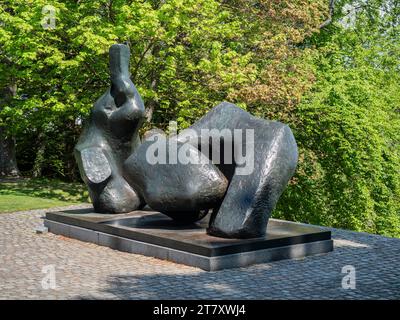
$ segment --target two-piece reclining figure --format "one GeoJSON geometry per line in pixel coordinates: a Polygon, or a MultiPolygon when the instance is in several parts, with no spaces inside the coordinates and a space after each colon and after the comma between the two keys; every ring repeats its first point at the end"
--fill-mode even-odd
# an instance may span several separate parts
{"type": "Polygon", "coordinates": [[[87,185],[95,211],[102,213],[123,213],[141,209],[146,205],[179,221],[189,223],[199,220],[211,211],[209,227],[207,231],[210,235],[231,238],[251,238],[264,236],[269,217],[285,187],[295,171],[298,155],[296,143],[290,128],[282,123],[256,118],[233,104],[224,102],[215,107],[189,128],[174,136],[168,137],[156,131],[147,133],[142,143],[139,138],[139,130],[145,119],[145,109],[141,97],[130,79],[129,68],[129,47],[118,44],[110,47],[111,88],[94,104],[89,121],[75,148],[75,154],[83,180],[87,185]],[[238,160],[244,150],[251,153],[251,163],[247,169],[238,160]],[[166,154],[166,163],[155,163],[148,156],[158,157],[163,150],[166,154]],[[185,156],[186,161],[170,161],[177,158],[177,153],[185,156]],[[166,146],[154,152],[155,143],[166,146]],[[242,139],[246,132],[251,132],[251,139],[242,139]]]}

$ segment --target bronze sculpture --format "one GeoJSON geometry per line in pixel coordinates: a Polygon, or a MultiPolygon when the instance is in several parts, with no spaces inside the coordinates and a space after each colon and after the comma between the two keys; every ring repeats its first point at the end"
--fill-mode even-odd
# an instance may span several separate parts
{"type": "Polygon", "coordinates": [[[282,123],[256,118],[233,104],[224,102],[214,108],[189,128],[174,136],[168,137],[158,132],[150,132],[141,144],[138,132],[144,120],[145,111],[142,99],[129,77],[129,48],[125,45],[117,44],[110,47],[111,88],[94,104],[89,121],[75,148],[75,154],[83,180],[87,184],[95,211],[103,213],[122,213],[140,209],[147,204],[154,209],[159,211],[182,223],[191,223],[204,217],[207,213],[211,212],[208,234],[229,238],[252,238],[264,236],[269,218],[280,196],[294,172],[297,164],[298,154],[296,142],[290,128],[282,123]],[[150,149],[154,148],[154,142],[165,143],[166,163],[152,163],[148,157],[150,149]],[[246,170],[240,161],[243,149],[252,151],[252,164],[250,170],[246,170]],[[184,156],[185,161],[170,161],[174,152],[184,156]],[[243,139],[243,133],[252,132],[252,139],[243,139]],[[210,141],[218,142],[210,149],[210,141]],[[221,161],[213,161],[216,157],[221,161]]]}

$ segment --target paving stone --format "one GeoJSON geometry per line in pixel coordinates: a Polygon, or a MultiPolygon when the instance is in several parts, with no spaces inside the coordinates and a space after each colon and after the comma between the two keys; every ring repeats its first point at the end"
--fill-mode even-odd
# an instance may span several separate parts
{"type": "MultiPolygon", "coordinates": [[[[104,247],[49,233],[35,234],[35,227],[42,224],[42,218],[47,210],[34,210],[22,212],[0,214],[0,300],[7,299],[400,299],[400,239],[385,237],[330,228],[335,242],[335,250],[331,253],[307,257],[303,259],[285,260],[242,268],[210,272],[149,257],[117,251],[104,247]],[[356,289],[342,289],[342,278],[347,275],[342,272],[342,268],[347,265],[355,266],[356,273],[356,289]],[[43,287],[42,282],[49,284],[54,270],[56,289],[43,287]]],[[[81,208],[86,206],[74,206],[69,208],[81,208]]],[[[56,208],[51,210],[58,211],[62,208],[56,208]]]]}

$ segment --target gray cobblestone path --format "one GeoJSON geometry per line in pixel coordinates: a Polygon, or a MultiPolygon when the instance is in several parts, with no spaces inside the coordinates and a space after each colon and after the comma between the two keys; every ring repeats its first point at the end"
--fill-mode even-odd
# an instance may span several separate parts
{"type": "Polygon", "coordinates": [[[368,234],[332,229],[336,249],[331,253],[294,260],[287,260],[257,265],[245,268],[208,272],[198,269],[139,255],[120,252],[107,248],[51,234],[36,234],[34,228],[41,223],[41,218],[46,210],[33,210],[35,211],[4,214],[0,214],[0,299],[176,299],[400,299],[400,239],[389,238],[368,234]],[[348,264],[354,266],[356,271],[356,289],[343,289],[341,284],[344,276],[341,269],[348,264]],[[42,280],[46,275],[43,266],[54,266],[56,285],[56,289],[42,289],[42,280]]]}

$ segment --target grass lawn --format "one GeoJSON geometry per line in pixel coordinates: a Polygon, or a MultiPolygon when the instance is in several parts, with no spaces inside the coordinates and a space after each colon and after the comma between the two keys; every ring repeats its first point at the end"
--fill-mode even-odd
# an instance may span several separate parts
{"type": "Polygon", "coordinates": [[[36,209],[48,208],[89,202],[88,193],[84,184],[63,182],[58,180],[42,179],[19,179],[17,180],[0,180],[0,213],[36,209]]]}

